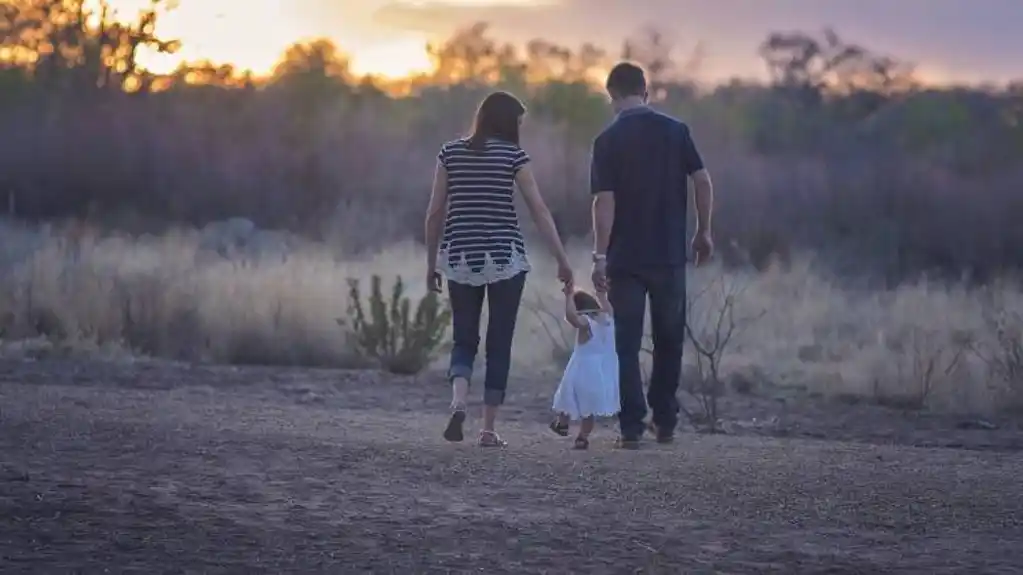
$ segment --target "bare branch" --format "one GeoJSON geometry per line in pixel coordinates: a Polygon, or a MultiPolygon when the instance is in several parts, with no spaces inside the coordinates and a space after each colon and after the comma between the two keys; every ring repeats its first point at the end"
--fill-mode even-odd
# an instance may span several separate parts
{"type": "Polygon", "coordinates": [[[535,294],[533,302],[524,305],[525,309],[531,312],[552,344],[552,358],[559,362],[566,361],[573,347],[571,338],[562,327],[561,318],[549,308],[540,294],[535,294]]]}
{"type": "Polygon", "coordinates": [[[696,429],[712,433],[720,432],[718,418],[718,400],[723,388],[720,371],[721,361],[736,332],[766,314],[766,310],[747,318],[736,318],[735,306],[740,296],[746,289],[736,282],[727,283],[720,278],[713,278],[705,288],[687,301],[686,335],[696,354],[696,364],[700,379],[699,387],[686,389],[699,403],[702,412],[696,414],[683,410],[696,429]],[[718,300],[708,310],[700,324],[695,323],[692,318],[695,300],[705,296],[712,287],[718,287],[718,300]],[[698,325],[710,325],[706,330],[698,325]]]}

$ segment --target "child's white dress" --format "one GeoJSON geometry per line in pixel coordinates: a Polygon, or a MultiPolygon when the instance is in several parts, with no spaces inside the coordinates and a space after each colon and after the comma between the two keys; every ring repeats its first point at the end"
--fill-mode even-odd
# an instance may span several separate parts
{"type": "Polygon", "coordinates": [[[620,412],[620,402],[618,360],[615,347],[613,318],[603,313],[596,317],[581,316],[589,324],[591,335],[590,339],[584,343],[579,343],[578,338],[560,384],[554,396],[553,407],[554,412],[568,414],[572,420],[577,420],[590,416],[612,416],[620,412]]]}

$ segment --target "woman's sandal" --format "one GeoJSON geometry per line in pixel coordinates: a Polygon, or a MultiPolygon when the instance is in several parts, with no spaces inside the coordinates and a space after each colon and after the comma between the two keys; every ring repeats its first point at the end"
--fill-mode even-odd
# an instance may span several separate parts
{"type": "Polygon", "coordinates": [[[466,419],[466,412],[464,408],[455,408],[451,416],[448,424],[443,434],[444,439],[450,442],[461,442],[464,438],[463,426],[466,419]]]}
{"type": "Polygon", "coordinates": [[[497,432],[484,430],[480,432],[477,442],[480,447],[498,447],[502,448],[507,446],[507,442],[501,439],[497,432]]]}
{"type": "Polygon", "coordinates": [[[589,446],[588,438],[582,437],[577,437],[574,442],[573,447],[574,450],[587,450],[589,446]]]}
{"type": "Polygon", "coordinates": [[[569,425],[566,423],[556,419],[550,423],[549,427],[553,432],[562,437],[567,437],[569,433],[569,425]]]}

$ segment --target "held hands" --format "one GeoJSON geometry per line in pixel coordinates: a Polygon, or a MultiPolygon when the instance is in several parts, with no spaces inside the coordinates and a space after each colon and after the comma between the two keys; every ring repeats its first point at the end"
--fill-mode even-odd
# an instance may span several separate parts
{"type": "Polygon", "coordinates": [[[563,283],[563,290],[566,294],[571,292],[574,288],[574,274],[568,261],[567,257],[561,257],[558,262],[557,276],[559,281],[563,283]]]}
{"type": "Polygon", "coordinates": [[[606,264],[606,259],[598,259],[593,262],[591,274],[591,278],[595,291],[603,293],[608,291],[608,282],[606,264]]]}

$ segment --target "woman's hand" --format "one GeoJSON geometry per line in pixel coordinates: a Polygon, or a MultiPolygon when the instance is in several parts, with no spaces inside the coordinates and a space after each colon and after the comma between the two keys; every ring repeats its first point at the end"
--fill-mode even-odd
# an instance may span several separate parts
{"type": "Polygon", "coordinates": [[[574,273],[566,257],[559,258],[557,274],[558,279],[562,282],[566,291],[574,289],[574,273]]]}
{"type": "Polygon", "coordinates": [[[442,279],[441,275],[434,266],[428,266],[426,278],[426,281],[428,292],[437,293],[442,293],[442,279]]]}

